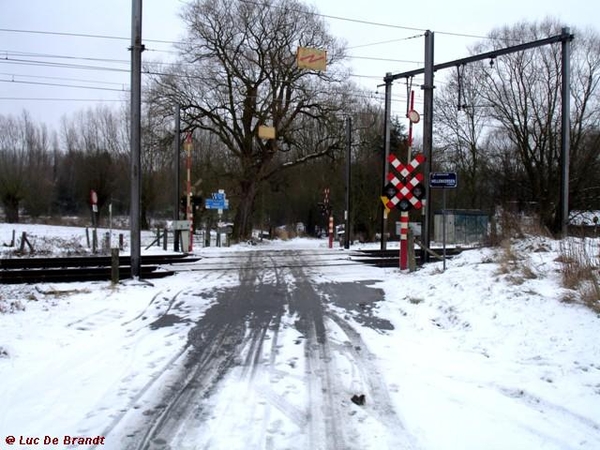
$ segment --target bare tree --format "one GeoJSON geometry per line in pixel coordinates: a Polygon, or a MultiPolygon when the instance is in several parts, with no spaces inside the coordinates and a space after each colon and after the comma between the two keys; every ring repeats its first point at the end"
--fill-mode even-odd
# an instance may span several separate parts
{"type": "Polygon", "coordinates": [[[489,122],[486,100],[481,96],[477,78],[473,74],[473,66],[461,66],[449,79],[448,83],[443,86],[435,99],[436,103],[436,146],[442,158],[438,162],[445,170],[457,172],[460,179],[459,189],[464,199],[463,206],[473,208],[481,208],[488,193],[482,189],[486,174],[485,169],[490,156],[486,156],[485,136],[491,131],[485,126],[489,122]]]}
{"type": "Polygon", "coordinates": [[[251,216],[260,183],[268,179],[280,170],[326,154],[339,145],[339,137],[329,134],[327,123],[340,120],[336,115],[340,110],[335,87],[344,79],[335,66],[344,56],[342,46],[327,33],[326,26],[312,8],[295,0],[269,0],[265,2],[222,0],[195,0],[188,4],[182,13],[188,32],[185,43],[180,46],[181,59],[170,75],[155,79],[149,95],[150,101],[162,103],[168,113],[176,103],[182,105],[185,112],[184,121],[190,129],[203,129],[215,134],[236,162],[231,175],[238,185],[234,197],[237,208],[234,229],[235,237],[248,237],[252,227],[251,216]],[[299,69],[294,56],[299,45],[327,50],[328,70],[324,72],[299,69]],[[318,122],[322,133],[316,146],[309,146],[300,133],[309,121],[318,122]],[[260,139],[257,133],[260,125],[270,125],[276,129],[276,139],[260,139]]]}
{"type": "MultiPolygon", "coordinates": [[[[559,45],[552,45],[503,56],[495,60],[492,68],[483,63],[478,65],[477,76],[483,98],[494,107],[488,110],[490,117],[501,126],[513,144],[529,182],[532,198],[538,202],[538,211],[543,222],[553,229],[557,229],[559,184],[561,81],[561,49],[559,45]]],[[[571,88],[574,101],[571,113],[571,178],[577,180],[582,177],[576,172],[582,169],[580,163],[585,157],[586,149],[581,145],[584,134],[597,125],[600,112],[598,108],[598,78],[600,74],[600,48],[597,33],[573,30],[578,37],[574,40],[572,51],[573,72],[571,88]]],[[[492,31],[490,39],[476,48],[477,52],[513,45],[517,42],[533,41],[562,32],[560,24],[552,19],[538,23],[525,23],[492,31]]]]}
{"type": "Polygon", "coordinates": [[[112,199],[119,199],[120,204],[126,201],[129,191],[125,185],[129,177],[127,159],[128,140],[125,125],[126,121],[116,112],[105,107],[98,106],[94,109],[89,109],[62,119],[62,128],[63,153],[61,157],[64,163],[58,170],[57,183],[60,187],[60,196],[59,203],[68,204],[77,211],[81,208],[89,206],[90,190],[96,191],[98,198],[98,207],[100,211],[112,199]]]}
{"type": "Polygon", "coordinates": [[[27,173],[26,164],[26,145],[22,128],[18,124],[18,120],[12,116],[0,116],[0,194],[7,222],[12,223],[18,223],[19,219],[19,206],[25,194],[25,181],[27,173]]]}
{"type": "Polygon", "coordinates": [[[47,129],[42,125],[38,126],[32,120],[28,113],[24,111],[20,117],[10,116],[0,116],[0,199],[3,205],[7,222],[14,223],[19,222],[20,207],[26,207],[29,213],[34,216],[49,210],[52,196],[52,172],[51,155],[49,151],[49,138],[47,129]]]}
{"type": "Polygon", "coordinates": [[[25,133],[27,145],[27,167],[28,175],[26,179],[27,188],[23,201],[23,205],[28,214],[32,217],[38,217],[52,212],[52,204],[55,192],[54,185],[54,161],[56,145],[56,133],[52,133],[54,136],[54,140],[45,124],[41,124],[37,125],[28,120],[24,120],[25,133]]]}
{"type": "MultiPolygon", "coordinates": [[[[444,151],[447,168],[457,167],[468,184],[468,195],[474,199],[488,196],[503,201],[513,201],[518,204],[537,203],[537,211],[543,223],[553,229],[558,229],[558,212],[561,136],[561,45],[549,45],[480,62],[461,68],[440,91],[437,101],[437,142],[444,151]]],[[[598,134],[600,122],[600,41],[597,33],[590,30],[572,30],[576,37],[572,43],[571,62],[571,148],[570,187],[571,193],[584,192],[591,195],[600,193],[597,189],[590,189],[590,182],[597,178],[594,174],[598,166],[598,157],[592,143],[598,134]]],[[[563,28],[558,21],[549,19],[538,23],[525,22],[491,31],[489,39],[472,48],[472,53],[476,54],[560,34],[563,28]]]]}
{"type": "Polygon", "coordinates": [[[574,107],[571,117],[571,155],[570,180],[571,204],[573,208],[586,209],[600,209],[600,187],[598,173],[600,173],[600,157],[598,150],[600,143],[600,36],[596,31],[586,30],[578,35],[574,45],[577,51],[576,57],[572,59],[572,98],[574,107]]]}

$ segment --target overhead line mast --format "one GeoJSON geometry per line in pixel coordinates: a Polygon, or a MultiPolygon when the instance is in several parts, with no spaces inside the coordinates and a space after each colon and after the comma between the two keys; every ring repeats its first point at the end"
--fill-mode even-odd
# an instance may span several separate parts
{"type": "Polygon", "coordinates": [[[133,279],[139,279],[141,266],[141,231],[140,227],[141,215],[141,102],[141,66],[142,60],[141,55],[144,49],[142,42],[142,0],[132,0],[132,44],[130,49],[131,53],[131,110],[130,114],[131,136],[131,155],[131,183],[130,216],[131,274],[133,279]]]}
{"type": "MultiPolygon", "coordinates": [[[[574,37],[565,26],[560,34],[543,39],[521,44],[435,65],[433,63],[433,33],[428,30],[425,34],[425,67],[396,74],[386,73],[384,80],[386,91],[386,106],[389,102],[391,97],[391,86],[393,81],[403,78],[410,78],[424,73],[425,81],[422,87],[424,91],[424,117],[423,140],[423,152],[427,159],[425,166],[425,182],[428,183],[432,165],[433,105],[433,79],[435,71],[453,67],[457,67],[481,60],[494,59],[500,56],[560,42],[562,46],[562,93],[561,154],[560,206],[558,211],[560,218],[560,231],[563,237],[567,237],[568,210],[570,142],[569,136],[570,90],[569,82],[570,78],[570,43],[574,37]]],[[[431,189],[426,189],[426,210],[422,227],[422,243],[427,249],[430,245],[430,225],[432,216],[431,203],[431,189]]],[[[384,133],[386,166],[389,152],[389,144],[387,137],[391,114],[389,108],[385,108],[385,126],[384,133]]],[[[382,232],[382,249],[385,249],[385,228],[382,232]]],[[[428,253],[423,251],[424,261],[428,261],[428,253]]],[[[385,212],[382,223],[386,223],[385,212]]],[[[383,184],[387,182],[384,176],[383,184]]]]}

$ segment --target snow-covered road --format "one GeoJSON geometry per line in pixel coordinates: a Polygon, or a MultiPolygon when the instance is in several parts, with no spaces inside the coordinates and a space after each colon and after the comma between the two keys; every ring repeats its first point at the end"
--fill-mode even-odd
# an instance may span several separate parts
{"type": "MultiPolygon", "coordinates": [[[[190,327],[185,355],[178,359],[170,370],[177,374],[167,381],[163,375],[159,376],[162,387],[152,390],[152,394],[139,399],[146,406],[131,411],[119,418],[105,433],[108,440],[121,442],[126,449],[281,449],[285,448],[338,449],[403,448],[413,448],[412,440],[396,413],[375,357],[352,322],[343,317],[349,314],[375,328],[381,323],[386,330],[393,328],[389,322],[372,318],[373,307],[383,299],[383,292],[366,286],[364,282],[316,284],[309,273],[312,265],[321,273],[327,272],[327,259],[334,264],[340,263],[327,252],[284,250],[277,252],[246,252],[236,256],[240,284],[220,291],[202,317],[190,327]],[[350,400],[355,396],[365,395],[365,404],[360,406],[350,400]],[[329,304],[345,305],[350,310],[329,308],[329,304]]],[[[170,301],[171,306],[154,325],[170,327],[173,323],[187,320],[187,306],[180,295],[170,301]]],[[[202,283],[186,287],[186,295],[202,295],[202,283]]]]}
{"type": "Polygon", "coordinates": [[[0,286],[0,439],[0,448],[25,450],[74,448],[121,449],[407,449],[432,450],[529,449],[567,450],[600,448],[600,321],[596,313],[580,305],[561,301],[574,295],[560,286],[556,242],[535,237],[513,243],[520,264],[508,272],[500,267],[501,249],[469,251],[451,260],[445,273],[437,263],[411,274],[354,263],[350,252],[327,248],[323,241],[304,239],[228,249],[198,249],[199,262],[181,267],[176,275],[148,283],[125,281],[114,287],[105,282],[0,286]],[[356,405],[350,398],[364,393],[365,405],[356,405]]]}

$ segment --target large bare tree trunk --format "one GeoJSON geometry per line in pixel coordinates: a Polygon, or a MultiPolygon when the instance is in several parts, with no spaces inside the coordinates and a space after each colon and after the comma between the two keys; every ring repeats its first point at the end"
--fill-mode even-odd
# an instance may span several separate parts
{"type": "Polygon", "coordinates": [[[231,0],[193,0],[186,3],[181,15],[187,27],[187,38],[179,47],[182,63],[171,76],[170,69],[156,78],[149,90],[149,99],[170,115],[174,104],[179,104],[183,112],[183,120],[190,129],[210,132],[219,142],[219,152],[227,156],[231,182],[241,189],[231,206],[236,209],[233,239],[250,238],[252,228],[252,214],[258,186],[283,171],[331,153],[340,146],[344,135],[340,129],[338,112],[344,110],[346,74],[339,63],[345,59],[344,44],[328,33],[326,23],[315,13],[315,9],[294,0],[268,0],[264,3],[242,2],[231,0]],[[298,67],[295,56],[298,46],[327,49],[327,71],[308,70],[298,67]],[[275,131],[274,137],[268,138],[260,133],[263,126],[275,131]]]}
{"type": "Polygon", "coordinates": [[[256,198],[257,189],[257,185],[256,181],[253,180],[249,181],[241,181],[240,184],[241,192],[239,205],[236,211],[234,234],[234,239],[240,241],[249,239],[252,235],[252,215],[254,207],[254,202],[256,198]]]}

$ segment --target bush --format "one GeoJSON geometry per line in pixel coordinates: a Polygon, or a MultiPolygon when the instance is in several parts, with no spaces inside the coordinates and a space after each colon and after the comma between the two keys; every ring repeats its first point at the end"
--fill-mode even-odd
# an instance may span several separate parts
{"type": "MultiPolygon", "coordinates": [[[[598,252],[597,243],[591,240],[570,238],[560,242],[560,254],[557,261],[562,263],[563,267],[561,274],[563,287],[577,291],[581,302],[596,312],[600,313],[600,275],[599,271],[600,263],[600,256],[598,252]]],[[[572,301],[572,296],[567,300],[572,301]]]]}

